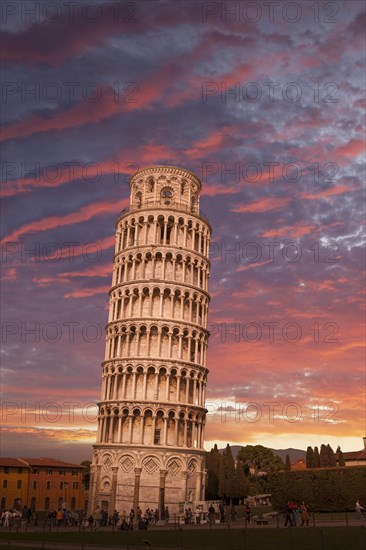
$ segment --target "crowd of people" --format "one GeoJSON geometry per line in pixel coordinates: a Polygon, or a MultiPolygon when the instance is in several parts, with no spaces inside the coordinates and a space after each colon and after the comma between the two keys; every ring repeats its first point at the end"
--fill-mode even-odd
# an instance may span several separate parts
{"type": "Polygon", "coordinates": [[[294,499],[287,502],[284,515],[285,517],[285,521],[284,526],[290,526],[295,527],[300,525],[305,526],[303,525],[309,526],[310,517],[307,505],[303,500],[301,504],[295,503],[294,499]]]}
{"type": "MultiPolygon", "coordinates": [[[[136,527],[140,530],[147,529],[149,524],[155,524],[161,519],[165,524],[169,524],[170,514],[167,505],[160,516],[158,508],[154,510],[149,508],[143,513],[140,507],[137,508],[136,518],[133,508],[128,512],[124,511],[120,513],[116,510],[111,514],[97,506],[93,513],[87,517],[84,511],[74,511],[61,507],[46,512],[44,516],[44,525],[58,528],[70,526],[75,527],[82,526],[89,527],[91,531],[97,531],[103,527],[111,526],[117,529],[130,530],[136,527]]],[[[194,511],[189,507],[184,510],[184,524],[199,524],[207,522],[211,526],[215,524],[218,519],[220,523],[226,523],[230,517],[230,522],[236,522],[237,508],[233,505],[229,508],[221,501],[218,505],[218,511],[211,502],[207,514],[197,506],[194,511]]],[[[0,527],[15,528],[25,530],[29,524],[38,525],[38,513],[24,505],[24,507],[4,510],[0,513],[0,527]]],[[[310,516],[308,506],[304,501],[297,503],[291,498],[283,509],[284,527],[309,526],[310,516]]],[[[365,521],[364,508],[358,499],[355,505],[356,519],[365,521]]],[[[243,506],[244,519],[246,523],[252,523],[252,513],[248,501],[243,506]]]]}
{"type": "MultiPolygon", "coordinates": [[[[144,514],[139,506],[137,509],[137,513],[135,518],[135,512],[132,508],[129,513],[125,511],[119,513],[116,509],[112,515],[108,517],[108,513],[97,506],[93,513],[87,518],[87,523],[90,529],[96,531],[104,526],[109,525],[122,530],[132,530],[136,525],[139,530],[143,530],[147,529],[148,525],[157,523],[160,518],[159,509],[154,510],[149,508],[147,508],[144,514]]],[[[168,507],[166,506],[161,515],[161,519],[167,524],[169,521],[170,516],[168,507]]]]}

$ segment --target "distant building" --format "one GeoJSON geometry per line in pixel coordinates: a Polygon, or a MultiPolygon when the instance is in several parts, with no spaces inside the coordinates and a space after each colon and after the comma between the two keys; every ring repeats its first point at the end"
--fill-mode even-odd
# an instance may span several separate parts
{"type": "Polygon", "coordinates": [[[74,464],[50,458],[15,458],[11,457],[5,458],[0,457],[0,509],[19,508],[25,505],[32,509],[39,510],[50,510],[62,507],[74,510],[85,509],[87,505],[87,492],[83,485],[83,474],[85,470],[84,466],[74,464]]]}
{"type": "Polygon", "coordinates": [[[300,459],[295,463],[291,464],[291,471],[300,471],[305,470],[307,469],[306,464],[306,463],[304,460],[300,459]]]}
{"type": "Polygon", "coordinates": [[[366,437],[364,437],[363,440],[364,447],[363,449],[358,451],[344,452],[343,455],[345,462],[346,467],[351,466],[366,466],[366,437]]]}

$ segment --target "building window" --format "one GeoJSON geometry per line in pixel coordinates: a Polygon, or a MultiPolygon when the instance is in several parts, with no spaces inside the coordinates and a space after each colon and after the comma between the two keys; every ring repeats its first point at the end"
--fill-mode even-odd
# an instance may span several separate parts
{"type": "Polygon", "coordinates": [[[52,475],[52,469],[47,469],[47,475],[52,475]]]}
{"type": "Polygon", "coordinates": [[[51,482],[49,481],[47,481],[46,485],[46,489],[50,489],[51,487],[51,482]]]}
{"type": "Polygon", "coordinates": [[[66,471],[64,469],[60,469],[59,471],[59,475],[65,476],[66,475],[66,471]]]}
{"type": "Polygon", "coordinates": [[[5,490],[8,486],[8,480],[3,480],[3,487],[5,490]]]}
{"type": "Polygon", "coordinates": [[[50,508],[50,498],[48,497],[45,498],[44,507],[47,512],[50,508]]]}
{"type": "Polygon", "coordinates": [[[35,489],[37,488],[37,481],[34,480],[33,483],[32,488],[35,489]]]}
{"type": "Polygon", "coordinates": [[[72,470],[72,476],[77,476],[78,475],[78,471],[76,470],[72,470]]]}
{"type": "Polygon", "coordinates": [[[22,481],[21,480],[17,480],[17,489],[21,489],[22,483],[22,481]]]}
{"type": "Polygon", "coordinates": [[[77,491],[78,487],[78,482],[73,482],[73,489],[76,489],[77,491]]]}
{"type": "Polygon", "coordinates": [[[33,468],[32,473],[35,474],[39,474],[39,469],[35,468],[33,468]]]}
{"type": "Polygon", "coordinates": [[[64,482],[61,481],[60,484],[60,489],[63,489],[64,485],[64,482]]]}
{"type": "Polygon", "coordinates": [[[23,468],[22,467],[18,467],[18,473],[22,473],[23,468]]]}
{"type": "Polygon", "coordinates": [[[8,474],[9,472],[9,467],[4,467],[4,473],[8,474]]]}

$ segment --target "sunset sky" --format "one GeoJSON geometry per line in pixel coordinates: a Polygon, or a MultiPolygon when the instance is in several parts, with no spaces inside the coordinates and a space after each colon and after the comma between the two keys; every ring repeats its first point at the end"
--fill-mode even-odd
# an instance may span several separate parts
{"type": "Polygon", "coordinates": [[[202,181],[201,210],[212,224],[208,368],[206,446],[233,444],[261,444],[274,448],[301,448],[328,443],[345,451],[361,449],[365,426],[364,310],[364,159],[365,3],[353,0],[329,2],[215,2],[154,0],[133,2],[3,2],[1,17],[5,32],[2,45],[3,84],[2,91],[2,326],[3,456],[47,456],[78,462],[91,457],[96,431],[95,404],[99,398],[116,219],[129,202],[129,177],[139,168],[159,164],[175,165],[193,171],[202,181]]]}

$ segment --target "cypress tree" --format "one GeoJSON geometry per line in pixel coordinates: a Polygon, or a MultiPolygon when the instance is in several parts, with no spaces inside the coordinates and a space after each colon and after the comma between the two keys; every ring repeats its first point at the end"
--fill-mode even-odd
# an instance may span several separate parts
{"type": "Polygon", "coordinates": [[[248,495],[249,483],[244,471],[244,467],[243,463],[239,460],[237,461],[236,470],[236,492],[235,496],[240,499],[244,498],[248,495]]]}
{"type": "Polygon", "coordinates": [[[225,473],[226,481],[226,488],[225,497],[230,499],[230,502],[236,495],[237,489],[236,484],[235,465],[230,445],[228,443],[225,451],[224,456],[225,473]]]}
{"type": "Polygon", "coordinates": [[[343,467],[345,466],[345,462],[343,453],[339,445],[336,452],[336,458],[339,467],[343,467]]]}
{"type": "Polygon", "coordinates": [[[220,455],[219,458],[218,479],[218,495],[220,499],[221,499],[225,498],[226,490],[226,481],[225,470],[224,459],[223,455],[220,455]]]}
{"type": "Polygon", "coordinates": [[[286,454],[285,467],[285,471],[291,471],[291,463],[290,458],[288,454],[286,454]]]}
{"type": "Polygon", "coordinates": [[[320,454],[320,467],[325,467],[329,466],[328,461],[328,459],[329,461],[327,448],[324,443],[321,445],[320,454]]]}
{"type": "Polygon", "coordinates": [[[331,446],[328,444],[326,448],[327,450],[327,458],[328,466],[333,467],[334,467],[338,464],[336,464],[336,459],[335,454],[331,446]]]}
{"type": "Polygon", "coordinates": [[[313,454],[314,466],[312,467],[316,468],[320,467],[320,457],[318,447],[314,447],[314,456],[313,454]]]}
{"type": "Polygon", "coordinates": [[[311,446],[309,446],[307,447],[306,456],[306,467],[309,468],[314,468],[314,452],[311,446]]]}
{"type": "Polygon", "coordinates": [[[216,500],[218,497],[218,484],[219,466],[220,456],[216,443],[214,447],[206,456],[207,477],[206,498],[209,500],[216,500]]]}

